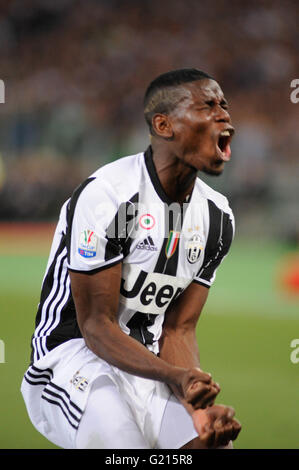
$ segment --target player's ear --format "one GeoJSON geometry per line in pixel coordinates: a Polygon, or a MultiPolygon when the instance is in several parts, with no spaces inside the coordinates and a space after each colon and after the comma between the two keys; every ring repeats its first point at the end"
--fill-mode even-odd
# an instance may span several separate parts
{"type": "Polygon", "coordinates": [[[154,132],[156,135],[165,139],[170,140],[173,138],[174,134],[172,126],[170,120],[168,116],[164,114],[155,114],[152,119],[152,128],[154,132]]]}

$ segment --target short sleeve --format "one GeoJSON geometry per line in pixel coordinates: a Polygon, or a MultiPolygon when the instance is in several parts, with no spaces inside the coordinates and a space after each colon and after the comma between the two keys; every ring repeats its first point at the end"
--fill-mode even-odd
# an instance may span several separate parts
{"type": "Polygon", "coordinates": [[[230,209],[229,213],[218,210],[217,216],[219,220],[215,224],[215,218],[213,225],[210,226],[210,230],[205,252],[202,266],[194,279],[194,281],[209,288],[213,283],[215,281],[217,269],[228,253],[234,236],[235,230],[234,216],[230,209]]]}
{"type": "Polygon", "coordinates": [[[122,244],[118,233],[113,233],[113,222],[117,215],[119,208],[119,204],[112,188],[108,186],[105,182],[99,182],[97,178],[89,178],[75,190],[67,206],[67,228],[66,232],[68,263],[68,270],[90,274],[112,266],[123,259],[122,244]]]}

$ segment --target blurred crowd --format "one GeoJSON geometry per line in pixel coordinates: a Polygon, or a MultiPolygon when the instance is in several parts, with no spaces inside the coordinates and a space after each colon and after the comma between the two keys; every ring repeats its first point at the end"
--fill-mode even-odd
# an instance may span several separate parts
{"type": "Polygon", "coordinates": [[[148,144],[148,134],[142,114],[143,94],[149,82],[160,73],[173,69],[192,66],[204,70],[217,79],[230,103],[230,110],[237,133],[233,145],[233,158],[222,177],[207,181],[228,196],[237,218],[238,229],[242,235],[255,236],[267,235],[298,241],[299,227],[298,217],[299,139],[298,124],[299,106],[290,101],[290,82],[299,76],[299,36],[298,32],[299,4],[296,0],[275,1],[259,0],[201,0],[127,0],[2,0],[0,6],[0,78],[5,82],[5,104],[0,104],[0,220],[43,220],[56,219],[60,206],[79,182],[100,166],[119,157],[144,150],[148,144]]]}

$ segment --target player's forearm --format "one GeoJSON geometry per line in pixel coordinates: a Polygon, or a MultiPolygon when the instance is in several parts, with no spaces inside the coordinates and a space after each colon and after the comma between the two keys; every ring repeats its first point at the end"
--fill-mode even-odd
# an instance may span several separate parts
{"type": "MultiPolygon", "coordinates": [[[[185,368],[200,367],[199,351],[195,333],[195,330],[180,330],[178,329],[169,331],[165,330],[163,336],[160,341],[160,358],[164,360],[173,366],[185,368]]],[[[175,385],[169,384],[169,385],[173,392],[180,400],[190,414],[194,411],[193,407],[186,402],[178,391],[175,385]]]]}
{"type": "Polygon", "coordinates": [[[137,341],[126,334],[120,329],[117,323],[106,319],[101,318],[99,319],[86,321],[82,332],[88,347],[98,356],[114,366],[129,373],[142,377],[164,382],[174,387],[178,390],[178,394],[182,394],[181,385],[181,380],[182,376],[187,370],[183,367],[175,366],[170,363],[165,361],[158,357],[137,341]]]}
{"type": "Polygon", "coordinates": [[[176,366],[185,368],[200,367],[199,351],[195,332],[194,330],[178,329],[176,330],[165,330],[160,341],[160,357],[169,363],[176,366]]]}

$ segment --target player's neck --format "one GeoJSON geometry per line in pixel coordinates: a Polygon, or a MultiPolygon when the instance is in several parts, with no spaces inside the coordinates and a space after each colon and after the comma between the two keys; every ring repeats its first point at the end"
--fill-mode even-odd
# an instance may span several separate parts
{"type": "Polygon", "coordinates": [[[192,192],[197,174],[197,170],[187,166],[171,152],[166,150],[167,149],[158,146],[152,145],[153,155],[153,160],[159,179],[164,191],[171,200],[181,203],[185,202],[187,198],[192,192]]]}

